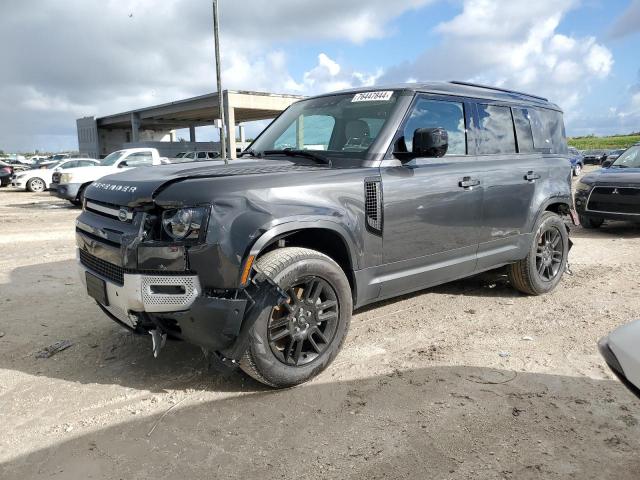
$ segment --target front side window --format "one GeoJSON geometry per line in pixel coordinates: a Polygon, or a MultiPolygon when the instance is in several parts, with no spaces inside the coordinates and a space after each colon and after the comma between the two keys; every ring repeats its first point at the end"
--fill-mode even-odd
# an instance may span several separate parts
{"type": "Polygon", "coordinates": [[[76,161],[70,161],[62,164],[60,168],[65,169],[73,168],[78,166],[78,162],[76,161]]]}
{"type": "Polygon", "coordinates": [[[487,105],[479,104],[478,106],[479,126],[480,124],[479,133],[480,138],[479,147],[479,154],[498,154],[515,153],[516,149],[513,123],[510,108],[505,106],[487,105]]]}
{"type": "Polygon", "coordinates": [[[446,155],[466,155],[466,136],[463,104],[458,102],[435,100],[420,98],[416,103],[403,129],[404,141],[408,152],[412,152],[413,140],[413,136],[416,130],[420,128],[442,128],[447,131],[449,144],[446,155]]]}
{"type": "Polygon", "coordinates": [[[117,151],[110,154],[101,161],[101,165],[104,166],[111,166],[115,165],[126,152],[124,151],[117,151]]]}
{"type": "Polygon", "coordinates": [[[299,150],[316,151],[323,156],[335,160],[342,158],[361,158],[368,151],[397,105],[398,91],[341,94],[319,97],[300,101],[294,104],[284,112],[252,143],[247,152],[260,156],[288,150],[299,150]]]}
{"type": "Polygon", "coordinates": [[[207,158],[207,152],[198,152],[197,157],[199,159],[203,159],[207,158]]]}

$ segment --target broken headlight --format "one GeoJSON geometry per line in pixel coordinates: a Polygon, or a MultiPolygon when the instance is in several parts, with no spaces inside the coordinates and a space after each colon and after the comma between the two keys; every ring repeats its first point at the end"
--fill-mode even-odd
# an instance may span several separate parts
{"type": "Polygon", "coordinates": [[[167,210],[163,212],[162,219],[162,224],[164,232],[174,240],[199,240],[201,233],[206,226],[207,209],[202,207],[195,207],[193,208],[186,208],[167,210]]]}

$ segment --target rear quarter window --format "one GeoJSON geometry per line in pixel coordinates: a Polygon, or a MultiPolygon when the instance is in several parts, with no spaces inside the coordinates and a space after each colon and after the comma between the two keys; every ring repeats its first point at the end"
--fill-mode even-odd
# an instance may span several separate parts
{"type": "Polygon", "coordinates": [[[549,153],[567,154],[568,150],[562,114],[558,111],[542,108],[529,108],[528,111],[532,129],[534,146],[536,150],[549,153]]]}

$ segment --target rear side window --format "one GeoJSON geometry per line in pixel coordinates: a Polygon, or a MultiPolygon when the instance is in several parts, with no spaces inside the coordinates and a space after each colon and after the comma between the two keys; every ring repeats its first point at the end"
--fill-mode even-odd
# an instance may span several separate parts
{"type": "Polygon", "coordinates": [[[203,159],[207,158],[207,152],[198,152],[197,156],[199,159],[203,159]]]}
{"type": "Polygon", "coordinates": [[[514,129],[510,107],[478,104],[479,127],[479,134],[480,138],[479,147],[479,154],[491,154],[516,153],[514,129]]]}
{"type": "Polygon", "coordinates": [[[517,139],[518,151],[521,153],[529,153],[535,151],[531,126],[527,109],[521,108],[512,108],[512,111],[516,134],[517,139]]]}
{"type": "Polygon", "coordinates": [[[407,150],[411,153],[413,136],[416,129],[423,128],[442,128],[447,131],[449,144],[446,155],[466,155],[466,135],[463,104],[456,102],[433,100],[420,98],[417,102],[411,114],[404,127],[404,138],[407,150]]]}

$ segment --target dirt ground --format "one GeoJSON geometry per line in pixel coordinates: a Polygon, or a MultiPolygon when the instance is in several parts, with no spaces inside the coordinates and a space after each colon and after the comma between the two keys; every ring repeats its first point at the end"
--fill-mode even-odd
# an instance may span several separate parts
{"type": "Polygon", "coordinates": [[[460,281],[376,305],[356,313],[344,349],[328,370],[307,385],[284,391],[268,390],[240,373],[227,376],[209,370],[198,348],[171,341],[156,360],[151,355],[151,338],[133,336],[105,317],[84,293],[75,271],[74,220],[79,211],[45,193],[33,194],[1,188],[0,195],[0,473],[2,479],[292,478],[551,479],[640,479],[640,403],[613,378],[597,354],[596,341],[614,327],[640,317],[640,226],[610,224],[598,231],[573,230],[572,272],[551,295],[529,298],[512,290],[501,275],[491,274],[460,281]],[[71,340],[73,346],[48,359],[35,358],[38,351],[59,340],[71,340]]]}

